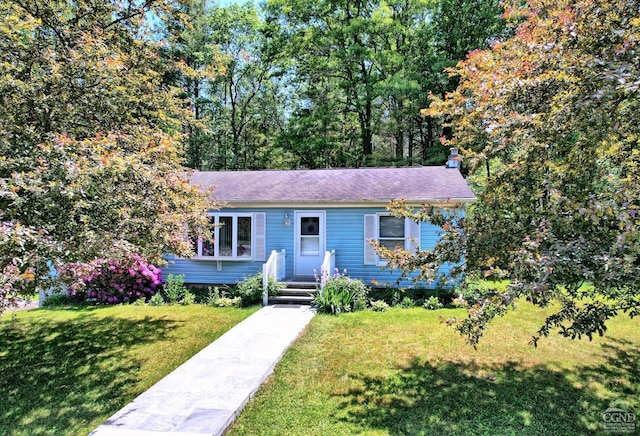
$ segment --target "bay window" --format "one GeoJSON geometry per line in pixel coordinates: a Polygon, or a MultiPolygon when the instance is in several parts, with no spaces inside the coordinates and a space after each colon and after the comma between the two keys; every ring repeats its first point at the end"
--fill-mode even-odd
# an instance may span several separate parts
{"type": "Polygon", "coordinates": [[[246,260],[253,259],[255,255],[254,250],[255,227],[253,214],[243,214],[215,213],[210,215],[210,223],[212,227],[213,241],[204,241],[200,238],[197,242],[197,258],[209,258],[223,260],[235,259],[236,260],[246,260]]]}

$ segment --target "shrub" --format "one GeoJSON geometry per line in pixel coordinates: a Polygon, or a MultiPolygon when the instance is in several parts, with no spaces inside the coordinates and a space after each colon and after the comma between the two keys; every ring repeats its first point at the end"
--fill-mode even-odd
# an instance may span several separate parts
{"type": "Polygon", "coordinates": [[[366,306],[367,292],[367,288],[362,280],[352,279],[347,276],[336,273],[333,277],[329,278],[321,289],[319,289],[311,303],[321,312],[335,314],[357,310],[363,310],[366,306]]]}
{"type": "Polygon", "coordinates": [[[69,304],[73,302],[73,300],[70,296],[62,294],[55,293],[46,297],[42,304],[43,307],[50,307],[63,306],[69,304]]]}
{"type": "MultiPolygon", "coordinates": [[[[147,304],[145,300],[141,298],[135,301],[130,305],[134,306],[145,306],[147,304]]],[[[156,295],[158,295],[157,293],[156,295]]],[[[153,298],[152,296],[151,298],[153,298]]]]}
{"type": "MultiPolygon", "coordinates": [[[[241,298],[242,306],[248,306],[261,303],[263,294],[263,275],[261,271],[251,276],[245,276],[241,282],[237,285],[233,296],[241,298]]],[[[268,296],[274,296],[279,294],[283,288],[283,285],[275,279],[269,276],[268,283],[268,296]]]]}
{"type": "Polygon", "coordinates": [[[242,301],[240,297],[221,297],[213,302],[211,305],[215,307],[234,307],[238,308],[241,307],[242,301]]]}
{"type": "Polygon", "coordinates": [[[185,295],[189,292],[184,283],[184,274],[177,275],[173,274],[169,274],[166,282],[163,287],[162,291],[164,295],[166,302],[170,304],[176,304],[182,301],[185,295]]]}
{"type": "Polygon", "coordinates": [[[195,287],[187,286],[189,293],[193,294],[194,300],[194,304],[207,304],[208,292],[210,288],[204,287],[195,287]]]}
{"type": "Polygon", "coordinates": [[[486,282],[475,277],[468,277],[464,284],[456,288],[455,292],[456,298],[453,302],[454,304],[463,306],[467,305],[471,306],[484,299],[491,292],[489,287],[486,282]]]}
{"type": "Polygon", "coordinates": [[[157,293],[151,297],[148,302],[149,306],[163,306],[165,303],[164,299],[160,293],[157,293]]]}
{"type": "Polygon", "coordinates": [[[222,291],[217,287],[212,288],[214,289],[209,289],[208,295],[206,300],[206,304],[215,307],[240,307],[242,302],[241,297],[233,297],[229,296],[226,292],[222,291]]]}
{"type": "Polygon", "coordinates": [[[449,304],[456,295],[454,287],[448,286],[450,287],[440,287],[435,289],[434,295],[437,296],[440,301],[444,305],[449,304]]]}
{"type": "Polygon", "coordinates": [[[443,305],[439,300],[437,296],[433,296],[425,300],[423,306],[424,308],[430,310],[435,310],[443,307],[443,305]]]}
{"type": "Polygon", "coordinates": [[[386,283],[382,283],[375,281],[375,287],[370,290],[369,295],[370,300],[383,300],[391,306],[398,306],[405,307],[403,301],[408,298],[415,302],[414,306],[421,306],[423,301],[432,296],[437,296],[442,303],[449,303],[454,295],[454,288],[450,287],[441,286],[433,288],[418,287],[406,288],[395,288],[392,284],[386,283]]]}
{"type": "Polygon", "coordinates": [[[416,303],[412,298],[408,297],[404,297],[400,302],[398,305],[399,306],[402,308],[410,308],[415,306],[417,304],[416,303]]]}
{"type": "Polygon", "coordinates": [[[190,305],[195,304],[196,300],[196,295],[188,290],[186,288],[180,301],[180,305],[190,305]]]}
{"type": "Polygon", "coordinates": [[[68,263],[60,266],[58,270],[61,280],[68,285],[68,295],[77,301],[113,304],[124,303],[132,303],[139,299],[147,299],[155,295],[161,284],[161,270],[150,263],[141,256],[134,254],[128,259],[95,259],[88,263],[68,263]]]}
{"type": "Polygon", "coordinates": [[[408,295],[412,295],[415,293],[413,289],[407,289],[394,287],[392,284],[384,284],[386,287],[381,287],[382,283],[376,282],[377,287],[370,290],[369,297],[371,301],[378,300],[384,301],[390,306],[398,306],[408,295]]]}
{"type": "Polygon", "coordinates": [[[389,305],[383,300],[376,300],[371,302],[371,310],[377,312],[382,312],[386,311],[389,307],[389,305]]]}
{"type": "Polygon", "coordinates": [[[242,301],[240,297],[221,297],[209,303],[214,307],[237,307],[235,308],[241,307],[242,301]]]}
{"type": "Polygon", "coordinates": [[[207,295],[205,300],[205,304],[208,305],[213,305],[213,302],[218,299],[222,297],[223,293],[222,294],[218,286],[214,286],[216,287],[211,287],[207,288],[207,295]]]}
{"type": "Polygon", "coordinates": [[[362,298],[355,298],[353,302],[352,310],[355,311],[365,310],[367,307],[367,300],[366,296],[362,298]]]}
{"type": "Polygon", "coordinates": [[[318,290],[312,301],[312,305],[316,307],[319,312],[326,313],[337,314],[351,311],[351,307],[353,302],[353,296],[348,292],[331,288],[326,287],[318,290]]]}

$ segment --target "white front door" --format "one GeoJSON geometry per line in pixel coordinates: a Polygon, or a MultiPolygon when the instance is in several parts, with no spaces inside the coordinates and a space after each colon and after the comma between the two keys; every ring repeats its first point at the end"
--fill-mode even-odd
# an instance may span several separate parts
{"type": "Polygon", "coordinates": [[[325,249],[325,211],[295,211],[295,230],[296,234],[295,255],[295,276],[313,276],[315,269],[319,275],[321,265],[323,261],[325,249]]]}

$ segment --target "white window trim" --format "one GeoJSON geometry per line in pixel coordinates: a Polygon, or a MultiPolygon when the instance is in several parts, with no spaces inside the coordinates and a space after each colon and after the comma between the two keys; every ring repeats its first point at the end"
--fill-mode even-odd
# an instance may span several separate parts
{"type": "MultiPolygon", "coordinates": [[[[408,218],[404,218],[404,249],[413,252],[417,251],[420,238],[420,227],[419,223],[413,221],[408,218]]],[[[379,242],[380,240],[380,217],[393,216],[391,213],[378,213],[369,215],[375,217],[375,236],[367,238],[366,231],[366,216],[365,219],[365,243],[370,244],[372,240],[379,242]]],[[[381,266],[387,265],[388,260],[381,258],[376,251],[375,254],[375,262],[367,262],[367,247],[365,247],[365,265],[367,264],[381,266]]],[[[392,240],[396,238],[388,238],[392,240]]]]}
{"type": "MultiPolygon", "coordinates": [[[[214,218],[215,224],[219,224],[220,217],[230,217],[233,219],[232,252],[232,256],[222,256],[216,255],[219,249],[219,245],[214,242],[214,255],[210,256],[202,255],[203,241],[200,237],[197,239],[196,254],[192,259],[196,260],[231,261],[254,261],[260,256],[256,251],[256,213],[236,213],[214,212],[210,212],[209,217],[214,218]],[[251,218],[251,247],[252,251],[251,256],[237,256],[238,218],[245,217],[251,218]]],[[[218,241],[220,226],[216,225],[214,228],[214,241],[218,241]]]]}

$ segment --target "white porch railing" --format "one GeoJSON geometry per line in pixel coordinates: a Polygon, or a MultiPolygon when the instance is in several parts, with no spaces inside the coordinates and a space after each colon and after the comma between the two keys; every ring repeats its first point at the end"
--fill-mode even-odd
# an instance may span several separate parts
{"type": "Polygon", "coordinates": [[[330,251],[326,251],[323,262],[321,266],[320,285],[321,290],[330,278],[331,278],[334,273],[335,267],[335,250],[330,251]]]}
{"type": "Polygon", "coordinates": [[[268,291],[268,286],[269,276],[277,280],[281,280],[285,278],[285,268],[286,252],[283,248],[280,252],[273,250],[268,259],[263,265],[263,305],[267,307],[269,298],[268,291]]]}

